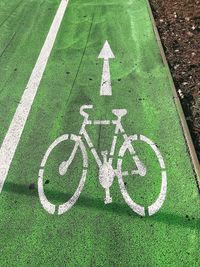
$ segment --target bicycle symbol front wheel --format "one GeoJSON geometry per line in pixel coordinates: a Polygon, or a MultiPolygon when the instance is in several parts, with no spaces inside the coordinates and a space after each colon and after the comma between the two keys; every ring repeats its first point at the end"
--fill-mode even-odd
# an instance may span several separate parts
{"type": "MultiPolygon", "coordinates": [[[[56,139],[50,146],[47,150],[42,160],[39,172],[38,183],[38,190],[40,201],[43,207],[48,213],[53,214],[54,214],[56,210],[56,206],[49,201],[45,195],[44,191],[43,184],[44,169],[48,160],[49,157],[52,152],[61,142],[65,142],[69,140],[75,142],[75,146],[80,148],[82,155],[83,161],[82,172],[79,184],[75,192],[69,200],[63,204],[58,206],[58,215],[60,215],[64,213],[70,209],[75,203],[78,199],[83,188],[85,183],[88,165],[88,161],[87,154],[85,147],[80,137],[76,135],[72,134],[71,135],[65,134],[56,139]]],[[[75,152],[71,157],[71,162],[75,156],[75,152]]]]}
{"type": "Polygon", "coordinates": [[[125,201],[132,210],[138,214],[142,216],[145,216],[145,207],[142,206],[133,201],[128,192],[126,188],[125,184],[123,180],[122,163],[122,158],[124,157],[125,153],[130,146],[132,146],[131,142],[137,141],[139,140],[146,143],[148,145],[149,145],[154,152],[156,156],[160,166],[161,170],[161,176],[162,178],[160,191],[159,195],[155,201],[147,208],[148,212],[149,217],[150,216],[154,214],[160,209],[164,202],[166,197],[167,187],[167,178],[164,161],[162,156],[159,150],[155,144],[151,140],[146,137],[142,135],[135,135],[128,137],[128,142],[126,139],[120,149],[119,153],[119,157],[117,165],[118,180],[121,191],[122,194],[125,201]]]}

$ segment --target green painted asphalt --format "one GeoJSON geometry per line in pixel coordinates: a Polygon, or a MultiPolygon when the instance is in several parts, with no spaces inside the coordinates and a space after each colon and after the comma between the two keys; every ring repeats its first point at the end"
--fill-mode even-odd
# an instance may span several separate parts
{"type": "MultiPolygon", "coordinates": [[[[10,169],[0,197],[0,253],[0,266],[185,266],[200,266],[199,252],[200,242],[199,233],[200,227],[199,196],[192,164],[175,104],[167,69],[162,60],[145,0],[92,0],[70,0],[55,43],[10,169]],[[104,205],[105,192],[99,182],[99,169],[84,138],[82,139],[88,153],[88,171],[85,185],[79,199],[71,209],[62,215],[50,215],[41,205],[37,189],[38,175],[42,159],[50,144],[58,137],[67,133],[79,134],[83,119],[79,112],[81,105],[91,105],[95,108],[88,111],[91,120],[115,120],[112,109],[127,109],[128,113],[122,119],[122,124],[127,135],[141,134],[152,140],[160,150],[165,163],[167,175],[167,196],[161,208],[155,215],[142,217],[132,211],[124,201],[116,176],[110,191],[114,203],[104,205]],[[115,56],[110,62],[112,89],[112,96],[99,96],[103,63],[97,56],[107,39],[115,56]]],[[[59,5],[59,0],[37,1],[9,1],[1,0],[0,5],[0,139],[1,143],[7,131],[59,5]]],[[[52,153],[44,169],[44,189],[46,196],[51,203],[59,205],[67,201],[74,193],[80,180],[82,169],[81,153],[79,149],[65,176],[59,175],[58,169],[61,162],[68,159],[73,148],[73,142],[62,142],[52,153]]],[[[135,201],[146,208],[159,196],[161,182],[161,170],[154,153],[147,144],[140,141],[134,143],[135,151],[148,170],[144,178],[139,175],[127,176],[124,180],[128,192],[135,201]]],[[[99,156],[103,150],[110,150],[115,126],[91,125],[86,127],[99,156]]],[[[127,152],[123,158],[122,171],[131,170],[137,167],[127,152]]],[[[116,168],[120,148],[124,142],[121,136],[117,144],[112,167],[116,168]]]]}

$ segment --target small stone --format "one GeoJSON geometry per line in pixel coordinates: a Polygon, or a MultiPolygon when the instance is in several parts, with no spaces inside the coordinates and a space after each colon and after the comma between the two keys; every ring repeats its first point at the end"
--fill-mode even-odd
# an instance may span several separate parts
{"type": "Polygon", "coordinates": [[[193,33],[189,31],[187,33],[188,36],[192,37],[193,35],[193,33]]]}
{"type": "Polygon", "coordinates": [[[175,71],[180,65],[178,64],[174,66],[175,71]]]}
{"type": "Polygon", "coordinates": [[[178,91],[179,95],[183,100],[184,96],[181,90],[179,89],[178,91]]]}

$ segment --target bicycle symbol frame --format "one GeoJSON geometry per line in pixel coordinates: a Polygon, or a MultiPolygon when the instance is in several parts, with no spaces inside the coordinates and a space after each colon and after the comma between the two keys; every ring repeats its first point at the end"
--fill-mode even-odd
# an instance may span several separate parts
{"type": "Polygon", "coordinates": [[[38,192],[40,201],[43,207],[48,213],[53,214],[56,212],[56,206],[50,202],[45,195],[43,185],[43,181],[44,169],[50,154],[55,147],[62,142],[70,139],[75,142],[75,144],[71,154],[67,160],[62,162],[59,167],[59,171],[60,175],[65,175],[77,152],[78,148],[80,148],[83,159],[83,168],[81,178],[78,186],[72,197],[66,202],[58,206],[58,215],[64,214],[66,212],[75,204],[78,199],[85,184],[88,166],[88,158],[85,146],[82,140],[84,138],[99,168],[99,181],[101,185],[105,190],[105,195],[104,203],[107,204],[112,203],[112,198],[110,195],[110,187],[111,187],[115,176],[117,176],[120,189],[123,197],[125,201],[132,210],[139,215],[145,216],[145,208],[133,201],[127,191],[123,180],[123,176],[132,175],[136,175],[145,176],[148,171],[137,155],[132,144],[132,142],[139,140],[148,144],[155,154],[159,163],[161,170],[161,187],[160,192],[156,200],[148,207],[147,211],[149,216],[155,214],[161,207],[165,201],[167,189],[167,177],[164,160],[157,146],[149,139],[143,135],[134,134],[136,135],[127,136],[121,123],[121,118],[127,114],[127,109],[113,109],[112,112],[117,118],[116,120],[89,120],[89,116],[85,109],[92,109],[94,105],[83,105],[80,109],[80,114],[84,119],[80,130],[79,135],[70,134],[65,134],[56,139],[48,148],[42,160],[39,172],[38,181],[38,192]],[[108,151],[102,151],[103,163],[101,160],[86,130],[86,126],[93,125],[107,125],[111,124],[115,125],[115,131],[108,159],[108,151]],[[122,163],[124,154],[128,150],[131,155],[137,169],[130,172],[126,171],[122,172],[122,163]],[[118,135],[122,134],[124,141],[119,151],[119,154],[117,162],[117,168],[114,170],[112,166],[118,135]]]}

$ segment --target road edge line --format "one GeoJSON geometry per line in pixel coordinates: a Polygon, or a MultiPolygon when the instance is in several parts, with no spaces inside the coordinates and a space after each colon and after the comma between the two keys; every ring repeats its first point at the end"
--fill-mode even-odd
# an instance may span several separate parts
{"type": "Polygon", "coordinates": [[[16,110],[8,130],[1,145],[0,150],[0,194],[1,192],[7,176],[14,156],[24,128],[29,114],[36,95],[46,67],[49,58],[55,42],[62,21],[66,10],[68,5],[69,0],[61,0],[45,40],[41,50],[24,91],[19,104],[16,110]]]}

